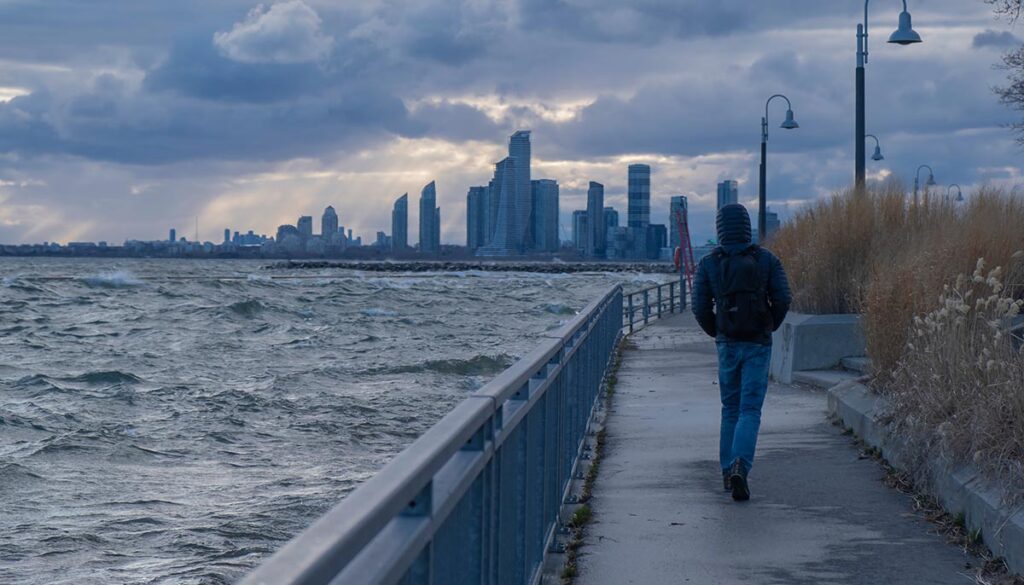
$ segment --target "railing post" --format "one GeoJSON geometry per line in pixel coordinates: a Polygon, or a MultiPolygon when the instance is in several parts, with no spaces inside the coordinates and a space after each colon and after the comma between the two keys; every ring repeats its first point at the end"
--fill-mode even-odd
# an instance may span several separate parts
{"type": "Polygon", "coordinates": [[[644,324],[647,325],[649,320],[649,291],[644,289],[643,294],[643,312],[644,324]]]}
{"type": "Polygon", "coordinates": [[[662,308],[662,287],[660,284],[657,289],[657,297],[658,307],[657,314],[659,319],[661,318],[662,308]]]}
{"type": "Polygon", "coordinates": [[[634,330],[634,317],[633,298],[633,294],[628,294],[627,297],[628,298],[629,328],[631,334],[634,330]]]}
{"type": "Polygon", "coordinates": [[[669,283],[670,293],[670,313],[676,313],[675,306],[676,306],[675,299],[675,282],[669,283]]]}

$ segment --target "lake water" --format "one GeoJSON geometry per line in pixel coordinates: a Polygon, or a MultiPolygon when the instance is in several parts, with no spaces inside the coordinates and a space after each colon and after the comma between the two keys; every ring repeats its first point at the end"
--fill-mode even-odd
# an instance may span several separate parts
{"type": "Polygon", "coordinates": [[[634,289],[667,277],[630,274],[543,275],[510,273],[372,274],[339,270],[282,272],[263,270],[261,262],[229,261],[0,259],[0,584],[232,583],[373,473],[461,400],[534,346],[539,335],[560,325],[614,282],[634,289]],[[313,278],[270,280],[284,274],[313,278]]]}

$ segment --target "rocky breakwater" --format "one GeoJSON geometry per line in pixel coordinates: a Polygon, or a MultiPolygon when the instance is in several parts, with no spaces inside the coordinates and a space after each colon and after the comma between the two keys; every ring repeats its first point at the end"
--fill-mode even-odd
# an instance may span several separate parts
{"type": "Polygon", "coordinates": [[[402,273],[409,272],[459,272],[476,271],[497,272],[556,273],[628,273],[673,274],[677,272],[671,263],[589,262],[485,262],[463,261],[342,261],[338,262],[320,261],[289,261],[275,263],[264,267],[269,270],[321,269],[338,269],[377,272],[402,273]]]}

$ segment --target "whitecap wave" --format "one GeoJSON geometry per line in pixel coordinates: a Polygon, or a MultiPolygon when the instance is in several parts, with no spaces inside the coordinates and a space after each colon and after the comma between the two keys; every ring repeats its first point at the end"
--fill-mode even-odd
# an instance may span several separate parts
{"type": "Polygon", "coordinates": [[[116,271],[113,272],[90,276],[82,278],[82,282],[92,287],[107,288],[127,288],[143,286],[145,283],[133,274],[127,271],[116,271]]]}

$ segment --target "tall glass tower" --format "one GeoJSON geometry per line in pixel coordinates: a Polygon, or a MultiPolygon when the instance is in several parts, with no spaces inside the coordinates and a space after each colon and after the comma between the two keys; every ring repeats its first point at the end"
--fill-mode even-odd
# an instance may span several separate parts
{"type": "Polygon", "coordinates": [[[436,189],[435,182],[431,181],[421,191],[419,224],[420,234],[420,253],[436,253],[440,250],[439,233],[439,209],[436,203],[436,189]]]}
{"type": "Polygon", "coordinates": [[[532,214],[531,155],[530,130],[521,130],[516,132],[511,136],[509,144],[509,156],[515,160],[514,213],[513,229],[510,240],[518,252],[523,252],[533,247],[533,236],[530,221],[532,214]]]}
{"type": "Polygon", "coordinates": [[[717,210],[719,210],[726,205],[738,203],[738,182],[734,180],[726,180],[718,184],[717,193],[717,210]]]}
{"type": "Polygon", "coordinates": [[[591,181],[589,185],[588,194],[587,221],[589,234],[586,243],[585,256],[592,258],[600,258],[605,256],[606,224],[604,213],[604,185],[591,181]]]}
{"type": "Polygon", "coordinates": [[[650,165],[640,164],[635,164],[628,167],[628,228],[646,229],[650,222],[651,173],[650,165]]]}
{"type": "Polygon", "coordinates": [[[494,228],[489,235],[489,242],[477,250],[477,256],[512,256],[520,251],[518,244],[522,240],[516,240],[515,235],[517,231],[515,198],[517,194],[516,184],[517,160],[512,157],[508,157],[496,164],[494,177],[489,190],[489,197],[492,202],[496,202],[496,209],[494,219],[494,228]]]}
{"type": "Polygon", "coordinates": [[[392,249],[395,251],[405,251],[408,247],[408,194],[406,193],[395,201],[392,213],[392,249]]]}
{"type": "Polygon", "coordinates": [[[679,213],[688,213],[688,200],[686,196],[671,196],[670,203],[668,229],[670,236],[670,240],[669,247],[673,249],[680,245],[681,239],[679,232],[679,213]]]}
{"type": "Polygon", "coordinates": [[[328,206],[323,213],[321,220],[321,237],[329,242],[337,239],[338,235],[339,218],[333,206],[328,206]]]}

